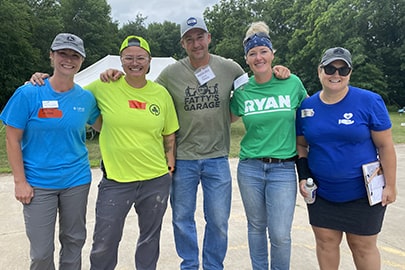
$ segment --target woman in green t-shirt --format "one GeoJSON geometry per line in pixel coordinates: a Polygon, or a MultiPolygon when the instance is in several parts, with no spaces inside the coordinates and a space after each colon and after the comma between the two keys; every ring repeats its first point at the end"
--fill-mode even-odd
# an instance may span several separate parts
{"type": "Polygon", "coordinates": [[[231,110],[234,120],[238,117],[242,118],[246,131],[241,143],[240,158],[237,175],[238,183],[248,222],[248,236],[250,255],[253,269],[269,269],[267,237],[270,239],[271,249],[271,269],[289,269],[291,249],[291,239],[290,235],[296,199],[297,185],[295,168],[296,150],[295,117],[296,110],[307,95],[306,90],[298,77],[292,74],[289,78],[282,80],[273,76],[272,62],[274,58],[274,53],[269,34],[268,26],[263,22],[256,22],[251,25],[247,32],[243,43],[246,61],[254,75],[234,92],[231,102],[231,110]]]}

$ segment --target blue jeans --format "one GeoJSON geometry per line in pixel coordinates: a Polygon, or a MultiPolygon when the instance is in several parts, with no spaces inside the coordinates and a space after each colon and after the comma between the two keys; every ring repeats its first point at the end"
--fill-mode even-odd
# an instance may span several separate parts
{"type": "Polygon", "coordinates": [[[203,242],[202,261],[203,269],[210,270],[223,269],[223,261],[227,250],[228,234],[228,221],[230,214],[232,183],[228,159],[229,158],[225,157],[198,160],[176,160],[176,171],[173,178],[170,201],[171,203],[173,216],[172,220],[177,253],[183,260],[180,266],[182,270],[199,269],[199,251],[195,217],[197,191],[200,181],[203,191],[203,203],[204,215],[206,223],[203,242]]]}
{"type": "Polygon", "coordinates": [[[248,238],[251,261],[253,270],[269,270],[267,235],[269,237],[271,246],[271,270],[280,270],[289,269],[290,265],[291,245],[291,230],[296,200],[297,186],[295,167],[294,162],[274,163],[266,163],[260,160],[254,159],[246,159],[239,162],[237,175],[239,188],[248,222],[248,238]]]}

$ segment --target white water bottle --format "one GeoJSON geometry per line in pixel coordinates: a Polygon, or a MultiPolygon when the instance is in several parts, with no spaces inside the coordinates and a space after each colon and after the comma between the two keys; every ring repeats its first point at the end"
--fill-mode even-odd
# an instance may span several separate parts
{"type": "Polygon", "coordinates": [[[307,204],[311,204],[315,202],[316,196],[316,191],[317,187],[312,178],[308,178],[305,185],[305,190],[306,190],[308,194],[304,199],[307,204]]]}

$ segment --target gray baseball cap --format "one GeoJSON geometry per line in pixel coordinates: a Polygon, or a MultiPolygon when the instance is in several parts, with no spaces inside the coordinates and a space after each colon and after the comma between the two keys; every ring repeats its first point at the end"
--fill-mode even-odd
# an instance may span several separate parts
{"type": "Polygon", "coordinates": [[[351,54],[347,49],[340,47],[335,47],[327,50],[325,52],[321,60],[321,61],[320,65],[325,66],[337,60],[341,60],[345,62],[348,66],[348,67],[352,68],[352,61],[351,54]]]}
{"type": "Polygon", "coordinates": [[[181,24],[181,30],[180,28],[181,34],[181,39],[189,30],[197,28],[206,31],[204,32],[208,32],[208,31],[207,27],[204,21],[201,17],[188,17],[188,18],[184,20],[181,24]]]}
{"type": "Polygon", "coordinates": [[[54,51],[64,49],[70,49],[75,51],[84,57],[86,57],[83,40],[77,36],[73,34],[67,33],[59,33],[55,38],[52,43],[51,48],[54,51]]]}

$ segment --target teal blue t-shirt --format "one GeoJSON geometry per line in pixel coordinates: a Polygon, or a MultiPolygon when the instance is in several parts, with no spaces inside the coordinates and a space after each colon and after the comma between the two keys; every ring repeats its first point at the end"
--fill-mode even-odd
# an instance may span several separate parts
{"type": "Polygon", "coordinates": [[[62,189],[86,184],[91,181],[91,174],[87,148],[85,144],[86,136],[86,124],[93,124],[100,114],[94,96],[88,91],[82,89],[79,85],[75,84],[73,88],[66,92],[60,93],[53,90],[47,78],[44,86],[34,86],[30,84],[24,85],[18,88],[8,102],[0,117],[4,124],[24,131],[21,143],[25,176],[30,185],[34,187],[56,189],[62,189]]]}

